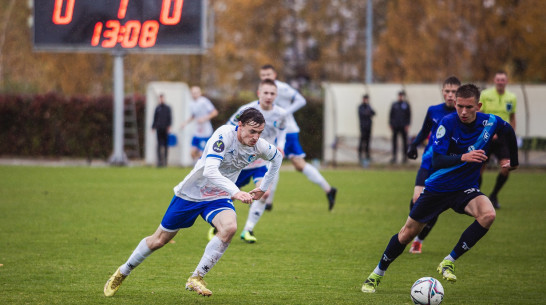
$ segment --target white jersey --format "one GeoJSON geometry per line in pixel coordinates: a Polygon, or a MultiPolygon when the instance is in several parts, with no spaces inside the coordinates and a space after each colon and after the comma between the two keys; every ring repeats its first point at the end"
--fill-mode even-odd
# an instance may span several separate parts
{"type": "Polygon", "coordinates": [[[300,130],[293,115],[294,112],[305,106],[306,102],[305,98],[295,89],[286,83],[276,80],[274,81],[277,86],[277,97],[275,100],[275,104],[287,111],[287,124],[286,133],[299,133],[300,130]]]}
{"type": "MultiPolygon", "coordinates": [[[[279,148],[283,149],[286,141],[286,135],[287,113],[283,108],[274,105],[271,110],[264,110],[260,105],[258,100],[257,100],[240,107],[229,119],[229,123],[233,125],[237,125],[239,120],[238,118],[246,108],[254,108],[260,111],[264,117],[266,122],[264,130],[261,135],[262,138],[279,148]]],[[[246,169],[255,168],[267,165],[267,160],[259,159],[250,164],[246,169]]]]}
{"type": "MultiPolygon", "coordinates": [[[[190,105],[191,114],[193,119],[196,120],[200,119],[200,118],[208,116],[211,112],[215,110],[215,108],[211,101],[207,98],[201,95],[197,100],[193,100],[190,105]]],[[[211,136],[214,131],[210,120],[202,123],[196,123],[195,131],[193,136],[198,137],[207,138],[211,136]]]]}
{"type": "Polygon", "coordinates": [[[186,200],[195,201],[207,201],[225,198],[230,198],[240,190],[234,183],[237,179],[241,170],[249,164],[258,158],[264,159],[272,163],[260,186],[261,190],[266,191],[271,183],[274,177],[278,172],[282,162],[282,156],[275,146],[265,140],[260,138],[255,146],[246,146],[239,142],[237,138],[237,132],[238,126],[224,125],[217,129],[207,143],[202,156],[197,162],[193,169],[185,178],[185,179],[174,188],[175,195],[186,200]]]}

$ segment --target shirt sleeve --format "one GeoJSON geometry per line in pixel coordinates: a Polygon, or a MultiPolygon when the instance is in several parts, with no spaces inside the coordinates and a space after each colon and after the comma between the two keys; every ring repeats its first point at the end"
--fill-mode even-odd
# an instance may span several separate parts
{"type": "Polygon", "coordinates": [[[275,146],[267,142],[266,140],[261,139],[258,141],[259,157],[267,161],[271,162],[267,172],[262,181],[260,185],[260,189],[265,192],[269,187],[275,178],[279,171],[280,167],[282,163],[282,155],[275,146]]]}
{"type": "Polygon", "coordinates": [[[433,142],[433,151],[438,154],[447,155],[449,147],[452,134],[452,128],[449,120],[443,118],[440,123],[436,131],[432,138],[433,142]]]}
{"type": "Polygon", "coordinates": [[[505,141],[508,146],[509,151],[510,155],[510,166],[518,166],[519,164],[517,140],[514,130],[509,123],[503,120],[499,117],[496,118],[499,123],[497,129],[497,133],[501,136],[505,138],[505,141]]]}
{"type": "Polygon", "coordinates": [[[288,114],[292,114],[294,113],[301,108],[306,105],[306,101],[304,97],[298,92],[295,89],[291,88],[293,90],[293,94],[290,106],[284,109],[286,110],[288,114]]]}
{"type": "Polygon", "coordinates": [[[428,110],[421,129],[416,137],[412,143],[412,145],[418,146],[420,144],[426,139],[430,132],[432,128],[432,120],[430,116],[430,107],[429,110],[428,110]]]}

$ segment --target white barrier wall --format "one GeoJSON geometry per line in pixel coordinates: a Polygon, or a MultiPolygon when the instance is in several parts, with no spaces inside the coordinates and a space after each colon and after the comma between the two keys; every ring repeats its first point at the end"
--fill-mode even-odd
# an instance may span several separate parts
{"type": "MultiPolygon", "coordinates": [[[[398,92],[403,89],[406,93],[406,97],[411,106],[412,116],[409,134],[409,138],[415,137],[421,128],[428,107],[443,102],[440,84],[374,84],[370,85],[360,84],[323,83],[325,97],[324,104],[323,157],[325,162],[357,163],[357,149],[359,137],[358,106],[361,102],[362,96],[367,93],[370,98],[370,104],[377,114],[373,119],[371,149],[377,152],[383,152],[379,155],[389,160],[391,147],[391,131],[388,123],[391,104],[397,99],[398,92]]],[[[506,88],[515,94],[518,99],[516,117],[516,134],[520,137],[546,137],[546,85],[510,85],[506,88]]],[[[489,84],[484,89],[493,85],[489,84]]]]}
{"type": "Polygon", "coordinates": [[[180,131],[180,125],[191,115],[190,110],[191,94],[187,84],[179,82],[152,82],[147,85],[146,100],[146,109],[145,113],[146,117],[145,124],[146,124],[144,137],[145,139],[145,163],[149,165],[157,165],[157,140],[156,133],[151,129],[155,109],[158,104],[160,94],[164,94],[165,98],[165,103],[171,107],[172,117],[172,124],[170,133],[176,135],[177,139],[177,146],[169,146],[168,157],[168,165],[187,166],[193,166],[190,150],[194,124],[190,124],[184,129],[180,131]]]}

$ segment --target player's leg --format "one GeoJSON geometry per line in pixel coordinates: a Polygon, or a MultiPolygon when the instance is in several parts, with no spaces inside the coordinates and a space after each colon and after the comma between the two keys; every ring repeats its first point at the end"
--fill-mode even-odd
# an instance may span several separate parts
{"type": "Polygon", "coordinates": [[[205,286],[207,285],[203,278],[214,266],[224,254],[232,239],[237,229],[236,214],[232,206],[220,206],[221,211],[218,211],[218,206],[214,206],[212,204],[201,214],[205,219],[213,224],[217,228],[218,232],[208,243],[201,259],[196,268],[186,283],[186,289],[194,291],[203,296],[209,296],[213,293],[205,286]],[[211,218],[213,220],[207,220],[211,218]]]}
{"type": "Polygon", "coordinates": [[[489,199],[477,190],[461,196],[466,196],[469,200],[465,207],[464,202],[459,208],[455,207],[454,210],[460,213],[464,213],[472,216],[476,219],[462,234],[458,242],[449,255],[445,257],[438,267],[438,271],[443,277],[449,281],[456,281],[457,279],[454,273],[454,262],[474,246],[488,231],[495,219],[496,215],[495,211],[489,199]]]}
{"type": "MultiPolygon", "coordinates": [[[[423,240],[419,238],[419,235],[414,238],[414,239],[409,250],[410,253],[415,253],[413,254],[421,253],[422,251],[422,244],[423,240]]],[[[414,190],[412,198],[410,202],[410,212],[412,208],[413,208],[414,204],[417,200],[422,192],[424,188],[424,185],[419,185],[415,184],[414,190]]],[[[420,169],[417,176],[416,180],[419,179],[420,173],[421,173],[421,169],[420,169]]],[[[423,183],[421,184],[424,184],[424,180],[423,183]]],[[[423,230],[425,230],[424,227],[423,230]]]]}
{"type": "MultiPolygon", "coordinates": [[[[508,179],[509,175],[509,169],[507,168],[501,168],[497,176],[495,184],[492,192],[489,197],[495,209],[499,209],[500,205],[498,199],[498,194],[499,192],[505,184],[508,179]]],[[[504,164],[505,162],[509,162],[509,159],[501,159],[499,163],[504,164]]]]}
{"type": "Polygon", "coordinates": [[[303,173],[310,181],[318,185],[325,191],[329,204],[329,210],[331,210],[335,204],[335,200],[337,189],[331,186],[315,167],[307,163],[304,158],[305,154],[299,142],[299,133],[291,133],[286,135],[285,156],[289,157],[296,170],[303,173]]]}
{"type": "Polygon", "coordinates": [[[371,274],[367,278],[362,287],[362,292],[371,293],[375,292],[378,285],[391,263],[401,254],[402,254],[407,244],[411,242],[414,237],[419,233],[425,224],[408,217],[406,222],[400,231],[400,232],[392,236],[377,266],[371,274]]]}
{"type": "MultiPolygon", "coordinates": [[[[265,210],[266,205],[265,200],[263,198],[254,201],[250,206],[248,216],[243,231],[241,235],[241,239],[248,243],[253,243],[257,241],[253,231],[255,226],[258,222],[263,214],[265,210]]],[[[254,169],[254,182],[257,188],[259,187],[266,172],[268,167],[264,166],[259,168],[254,169]]]]}

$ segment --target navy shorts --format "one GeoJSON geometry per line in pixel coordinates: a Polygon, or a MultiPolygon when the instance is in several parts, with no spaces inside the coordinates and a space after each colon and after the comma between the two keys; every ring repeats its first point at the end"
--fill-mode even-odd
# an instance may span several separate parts
{"type": "Polygon", "coordinates": [[[299,141],[299,133],[290,133],[286,134],[286,141],[284,151],[285,155],[289,158],[294,157],[300,157],[304,158],[306,154],[305,153],[302,148],[299,141]]]}
{"type": "Polygon", "coordinates": [[[192,226],[199,215],[206,221],[212,225],[212,221],[217,214],[222,211],[231,209],[235,212],[235,208],[231,199],[226,198],[209,201],[201,201],[199,202],[186,200],[176,196],[174,196],[161,222],[162,229],[169,232],[175,232],[182,228],[187,228],[192,226]]]}
{"type": "Polygon", "coordinates": [[[250,169],[243,169],[239,175],[236,182],[235,181],[236,186],[240,188],[250,183],[250,179],[253,178],[253,180],[254,184],[264,177],[267,171],[267,166],[263,166],[259,167],[250,169]]]}
{"type": "Polygon", "coordinates": [[[465,190],[441,193],[442,192],[431,192],[426,190],[426,188],[421,194],[411,210],[409,216],[416,221],[423,223],[427,223],[432,219],[440,214],[450,208],[460,214],[466,214],[464,210],[468,203],[477,196],[484,195],[478,188],[472,188],[465,190]]]}
{"type": "Polygon", "coordinates": [[[415,186],[425,186],[425,181],[430,175],[430,170],[420,167],[417,174],[415,181],[415,186]]]}

